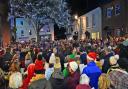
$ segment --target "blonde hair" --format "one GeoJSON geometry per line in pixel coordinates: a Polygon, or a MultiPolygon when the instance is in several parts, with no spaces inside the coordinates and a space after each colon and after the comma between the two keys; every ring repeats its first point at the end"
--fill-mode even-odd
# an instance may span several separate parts
{"type": "Polygon", "coordinates": [[[101,76],[99,78],[99,83],[98,81],[99,87],[99,89],[108,89],[110,86],[110,80],[107,74],[101,74],[101,76]]]}
{"type": "Polygon", "coordinates": [[[59,57],[55,57],[56,59],[56,63],[60,63],[60,58],[59,57]]]}
{"type": "Polygon", "coordinates": [[[30,60],[31,58],[31,52],[28,52],[25,57],[25,60],[30,60]]]}

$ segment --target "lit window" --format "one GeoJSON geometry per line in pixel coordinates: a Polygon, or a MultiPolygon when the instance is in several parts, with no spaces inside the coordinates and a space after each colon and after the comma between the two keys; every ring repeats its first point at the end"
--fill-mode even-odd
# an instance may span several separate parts
{"type": "Polygon", "coordinates": [[[32,33],[30,29],[29,31],[29,35],[32,35],[32,33]]]}
{"type": "Polygon", "coordinates": [[[116,4],[115,7],[115,15],[119,15],[121,13],[121,9],[120,4],[116,4]]]}
{"type": "Polygon", "coordinates": [[[113,7],[109,7],[111,8],[107,8],[107,17],[109,18],[113,17],[112,16],[113,7]]]}

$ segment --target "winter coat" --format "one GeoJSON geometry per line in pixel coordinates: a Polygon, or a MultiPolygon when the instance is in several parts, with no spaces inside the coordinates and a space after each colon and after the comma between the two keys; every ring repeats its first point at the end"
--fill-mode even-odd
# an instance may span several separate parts
{"type": "Polygon", "coordinates": [[[54,68],[48,68],[49,69],[46,69],[45,73],[45,77],[48,81],[49,80],[51,76],[54,71],[54,68]]]}
{"type": "Polygon", "coordinates": [[[51,78],[50,81],[53,89],[67,89],[67,85],[64,79],[51,78]]]}
{"type": "Polygon", "coordinates": [[[102,67],[102,71],[103,73],[107,73],[108,69],[111,67],[109,62],[109,58],[114,55],[112,54],[114,53],[110,53],[104,57],[104,63],[102,67]]]}
{"type": "Polygon", "coordinates": [[[45,79],[40,79],[32,82],[28,88],[29,89],[52,89],[51,83],[44,78],[45,79]]]}
{"type": "Polygon", "coordinates": [[[80,75],[78,72],[75,72],[75,73],[71,75],[68,77],[67,77],[66,81],[67,85],[67,89],[76,89],[76,87],[79,83],[80,75]]]}
{"type": "Polygon", "coordinates": [[[32,77],[34,76],[35,64],[34,65],[33,63],[29,65],[27,69],[27,77],[23,80],[23,84],[21,88],[19,89],[28,89],[28,86],[32,77]]]}
{"type": "Polygon", "coordinates": [[[98,89],[98,79],[102,72],[101,71],[97,65],[96,67],[96,63],[92,61],[93,62],[91,62],[86,65],[88,66],[83,69],[83,74],[86,74],[90,79],[90,86],[96,88],[94,89],[98,89]]]}
{"type": "Polygon", "coordinates": [[[87,62],[86,58],[87,54],[85,52],[81,54],[80,57],[81,64],[85,64],[86,66],[87,62]]]}
{"type": "Polygon", "coordinates": [[[92,88],[88,85],[84,84],[80,84],[78,85],[77,85],[76,89],[90,89],[92,88]]]}
{"type": "Polygon", "coordinates": [[[11,61],[12,57],[12,55],[8,52],[7,51],[3,57],[4,61],[11,61]]]}

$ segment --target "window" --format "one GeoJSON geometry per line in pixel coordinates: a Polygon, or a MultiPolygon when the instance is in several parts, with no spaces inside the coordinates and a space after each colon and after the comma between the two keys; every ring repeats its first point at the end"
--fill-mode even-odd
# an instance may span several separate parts
{"type": "Polygon", "coordinates": [[[116,4],[115,7],[115,15],[119,15],[121,13],[121,9],[120,4],[116,4]]]}
{"type": "Polygon", "coordinates": [[[21,30],[21,36],[24,36],[24,32],[25,31],[21,30]]]}
{"type": "Polygon", "coordinates": [[[32,35],[32,33],[30,29],[29,31],[29,35],[32,35]]]}
{"type": "Polygon", "coordinates": [[[50,32],[50,29],[47,29],[47,32],[50,32]]]}
{"type": "Polygon", "coordinates": [[[92,14],[92,25],[95,26],[96,24],[95,14],[92,14]]]}
{"type": "Polygon", "coordinates": [[[111,8],[107,8],[107,17],[109,18],[113,17],[112,16],[113,7],[109,7],[111,8]]]}
{"type": "Polygon", "coordinates": [[[20,21],[20,24],[23,25],[23,21],[20,21]]]}
{"type": "Polygon", "coordinates": [[[89,27],[89,20],[87,16],[86,19],[86,27],[89,27]]]}

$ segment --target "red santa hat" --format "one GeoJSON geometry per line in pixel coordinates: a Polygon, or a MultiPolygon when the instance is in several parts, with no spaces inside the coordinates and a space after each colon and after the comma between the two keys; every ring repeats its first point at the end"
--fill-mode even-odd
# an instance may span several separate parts
{"type": "Polygon", "coordinates": [[[96,61],[97,57],[97,54],[94,52],[90,52],[89,54],[88,52],[87,59],[92,61],[96,61]]]}

